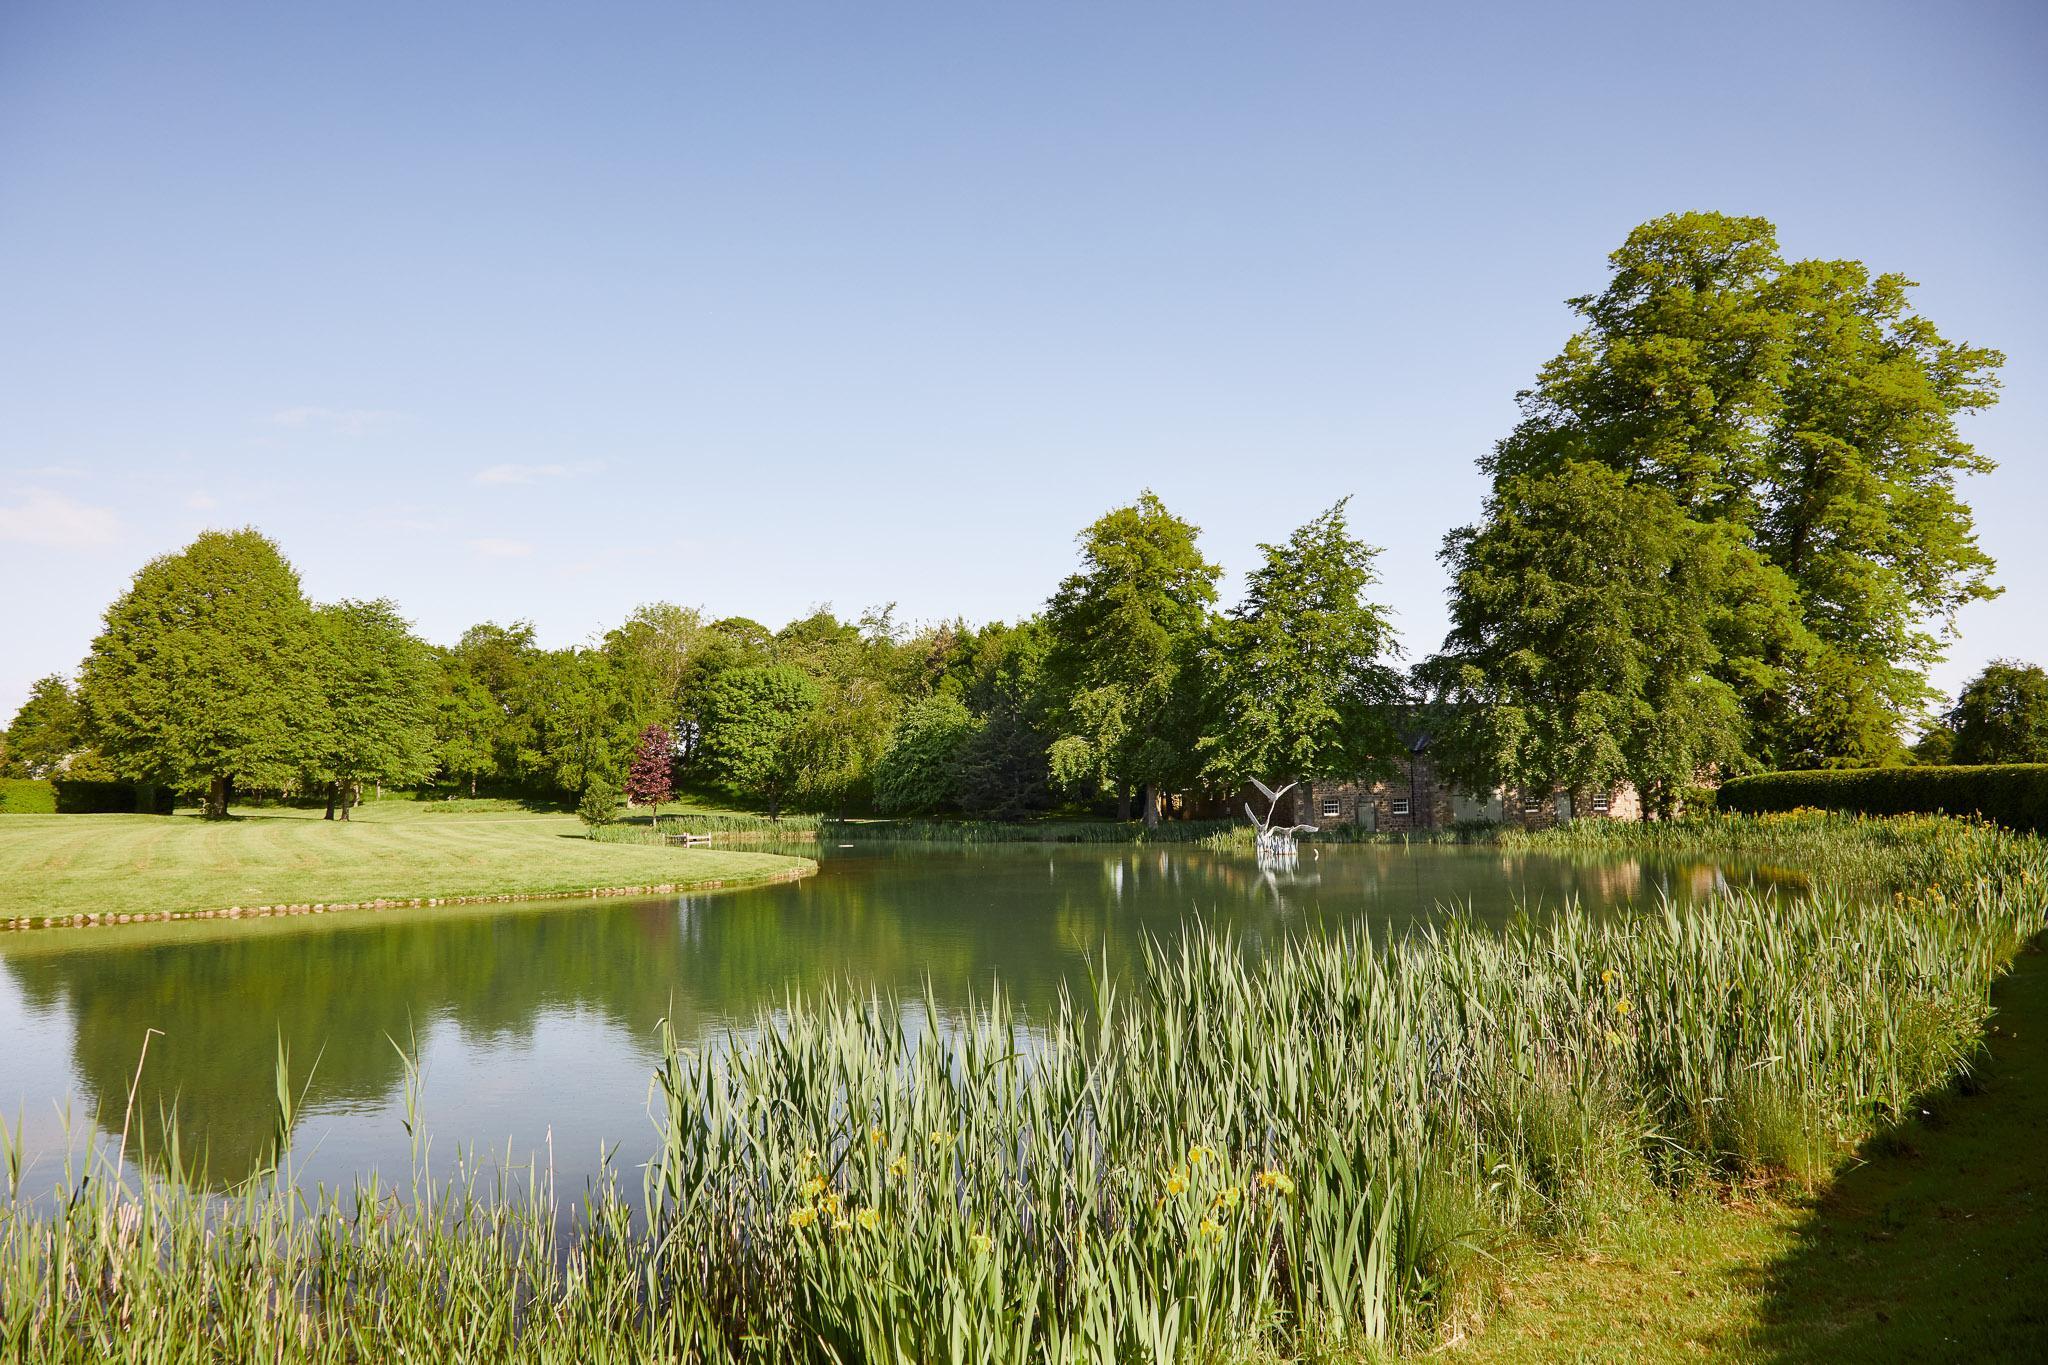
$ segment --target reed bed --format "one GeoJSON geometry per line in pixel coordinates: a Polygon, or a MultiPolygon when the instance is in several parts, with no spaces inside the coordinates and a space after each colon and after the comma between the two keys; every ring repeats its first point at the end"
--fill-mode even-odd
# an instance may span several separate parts
{"type": "MultiPolygon", "coordinates": [[[[0,1354],[26,1360],[429,1359],[1027,1361],[1359,1358],[1428,1335],[1478,1250],[1507,1232],[1567,1236],[1702,1180],[1810,1179],[1928,1090],[1967,1070],[2002,966],[2043,926],[2048,844],[1967,822],[1798,819],[1697,825],[1692,838],[1734,852],[1809,857],[1819,890],[1790,900],[1750,895],[1602,920],[1573,910],[1492,933],[1453,917],[1391,943],[1340,933],[1259,951],[1197,926],[1146,951],[1143,969],[1026,1019],[1000,993],[964,1013],[833,990],[798,998],[706,1053],[670,1039],[655,1082],[663,1137],[636,1199],[601,1189],[563,1219],[548,1184],[299,1194],[276,1180],[219,1203],[103,1166],[43,1205],[16,1198],[0,1212],[0,1354]]],[[[1607,850],[1696,847],[1654,828],[1631,841],[1615,828],[1607,850]]],[[[1583,847],[1572,831],[1529,846],[1583,847]]]]}

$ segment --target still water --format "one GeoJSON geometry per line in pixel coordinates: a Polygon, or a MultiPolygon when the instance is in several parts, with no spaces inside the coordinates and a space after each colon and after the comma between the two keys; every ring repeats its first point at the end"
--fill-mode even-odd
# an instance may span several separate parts
{"type": "Polygon", "coordinates": [[[1685,901],[1787,877],[1714,863],[1568,859],[1467,848],[1331,847],[1283,872],[1262,872],[1249,857],[1187,849],[866,847],[819,850],[821,873],[802,882],[710,895],[30,932],[0,937],[0,1117],[20,1127],[33,1178],[51,1179],[92,1134],[118,1135],[146,1033],[150,1035],[132,1128],[159,1143],[157,1116],[174,1109],[187,1156],[204,1149],[210,1184],[225,1184],[254,1170],[271,1141],[277,1048],[285,1046],[306,1097],[293,1137],[300,1178],[341,1185],[374,1168],[401,1177],[410,1166],[400,1042],[424,1063],[419,1110],[438,1160],[462,1148],[552,1163],[566,1194],[578,1190],[609,1150],[628,1169],[655,1144],[647,1098],[664,1017],[686,1041],[715,1041],[800,990],[842,981],[917,1001],[928,982],[943,1013],[1000,983],[1027,1009],[1052,1001],[1063,982],[1085,990],[1091,963],[1128,971],[1146,934],[1170,936],[1189,919],[1229,926],[1254,948],[1348,923],[1392,933],[1452,904],[1492,922],[1575,898],[1595,908],[1669,895],[1685,901]]]}

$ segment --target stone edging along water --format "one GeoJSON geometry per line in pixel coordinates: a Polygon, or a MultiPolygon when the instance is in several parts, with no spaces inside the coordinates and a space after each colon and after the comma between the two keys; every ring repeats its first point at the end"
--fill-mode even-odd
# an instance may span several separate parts
{"type": "Polygon", "coordinates": [[[362,901],[276,904],[219,909],[108,914],[93,913],[42,918],[16,917],[0,919],[0,931],[52,928],[98,927],[142,923],[270,917],[350,911],[375,911],[495,903],[685,894],[795,881],[816,873],[818,864],[806,858],[795,867],[751,877],[732,877],[646,885],[589,888],[585,890],[524,892],[433,897],[383,898],[362,901]]]}

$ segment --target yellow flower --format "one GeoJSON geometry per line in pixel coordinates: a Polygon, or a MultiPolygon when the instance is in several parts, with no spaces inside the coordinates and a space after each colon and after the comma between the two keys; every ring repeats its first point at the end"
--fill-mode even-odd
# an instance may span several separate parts
{"type": "Polygon", "coordinates": [[[1223,1226],[1212,1219],[1205,1217],[1200,1224],[1199,1231],[1204,1235],[1214,1240],[1220,1240],[1226,1231],[1223,1226]]]}
{"type": "Polygon", "coordinates": [[[789,1222],[791,1227],[799,1229],[808,1227],[814,1223],[818,1216],[817,1209],[810,1207],[804,1207],[796,1210],[790,1215],[789,1222]]]}
{"type": "Polygon", "coordinates": [[[889,1164],[888,1173],[891,1177],[902,1178],[907,1176],[909,1169],[907,1158],[899,1154],[889,1164]]]}
{"type": "Polygon", "coordinates": [[[1623,1041],[1622,1036],[1610,1028],[1605,1034],[1606,1041],[1610,1045],[1620,1045],[1623,1041]]]}
{"type": "Polygon", "coordinates": [[[1288,1175],[1276,1169],[1267,1169],[1258,1175],[1257,1180],[1261,1188],[1283,1195],[1291,1195],[1295,1188],[1294,1183],[1288,1175]]]}
{"type": "Polygon", "coordinates": [[[835,1231],[843,1233],[850,1230],[853,1225],[850,1221],[843,1217],[836,1218],[832,1226],[835,1231]]]}
{"type": "Polygon", "coordinates": [[[1188,1154],[1188,1161],[1191,1165],[1200,1163],[1210,1157],[1219,1155],[1214,1149],[1198,1144],[1191,1147],[1188,1154]]]}
{"type": "Polygon", "coordinates": [[[841,1206],[840,1196],[835,1192],[826,1192],[818,1199],[818,1206],[822,1211],[837,1214],[841,1206]]]}
{"type": "Polygon", "coordinates": [[[1611,984],[1615,976],[1613,969],[1602,970],[1600,979],[1602,984],[1611,984]]]}
{"type": "Polygon", "coordinates": [[[821,1175],[814,1175],[803,1181],[802,1192],[806,1199],[815,1199],[827,1189],[827,1180],[821,1175]]]}
{"type": "Polygon", "coordinates": [[[991,1248],[991,1240],[985,1232],[976,1231],[971,1234],[970,1240],[973,1250],[978,1254],[987,1254],[991,1248]]]}
{"type": "Polygon", "coordinates": [[[873,1231],[879,1226],[880,1219],[879,1212],[873,1208],[863,1208],[856,1216],[858,1223],[864,1230],[873,1231]]]}
{"type": "Polygon", "coordinates": [[[1233,1209],[1238,1206],[1241,1196],[1239,1188],[1234,1185],[1223,1188],[1215,1197],[1214,1204],[1219,1209],[1233,1209]]]}
{"type": "Polygon", "coordinates": [[[1615,1007],[1616,1013],[1625,1014],[1629,1012],[1631,1008],[1629,1001],[1625,999],[1621,999],[1616,1002],[1615,1007]]]}
{"type": "Polygon", "coordinates": [[[1182,1194],[1186,1188],[1186,1180],[1180,1173],[1176,1172],[1168,1176],[1165,1185],[1167,1192],[1172,1195],[1182,1194]]]}
{"type": "Polygon", "coordinates": [[[947,1130],[933,1130],[928,1137],[933,1146],[943,1146],[950,1145],[955,1139],[955,1135],[947,1130]]]}
{"type": "Polygon", "coordinates": [[[805,1148],[800,1155],[800,1169],[807,1169],[818,1163],[818,1154],[814,1148],[805,1148]]]}
{"type": "Polygon", "coordinates": [[[879,1126],[871,1126],[869,1133],[869,1139],[871,1146],[880,1146],[884,1142],[885,1136],[883,1129],[879,1126]]]}

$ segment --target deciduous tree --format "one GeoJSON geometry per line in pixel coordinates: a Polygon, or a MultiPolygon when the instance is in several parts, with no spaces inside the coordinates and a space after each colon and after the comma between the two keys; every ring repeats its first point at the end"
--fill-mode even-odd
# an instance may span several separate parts
{"type": "Polygon", "coordinates": [[[659,807],[673,796],[673,772],[676,755],[675,735],[664,725],[655,722],[642,732],[629,767],[625,791],[629,803],[649,805],[652,821],[658,827],[659,807]]]}
{"type": "Polygon", "coordinates": [[[723,673],[707,689],[703,704],[704,728],[699,757],[708,774],[734,794],[767,804],[771,818],[779,818],[781,807],[801,776],[801,756],[795,742],[802,723],[818,705],[818,686],[800,670],[786,665],[740,667],[723,673]]]}
{"type": "Polygon", "coordinates": [[[232,782],[285,784],[302,768],[323,723],[313,619],[296,574],[273,543],[253,529],[205,532],[184,550],[152,560],[106,612],[104,626],[84,664],[80,689],[90,731],[102,751],[124,776],[188,789],[205,786],[208,817],[225,816],[232,782]]]}
{"type": "Polygon", "coordinates": [[[1200,556],[1197,528],[1175,516],[1148,489],[1133,505],[1110,511],[1080,534],[1082,567],[1064,581],[1047,606],[1046,627],[1050,642],[1046,668],[1053,698],[1051,759],[1054,777],[1065,786],[1096,782],[1114,785],[1122,807],[1133,784],[1143,785],[1147,823],[1157,824],[1162,789],[1195,773],[1202,698],[1197,669],[1221,570],[1200,556]]]}
{"type": "Polygon", "coordinates": [[[1753,659],[1726,641],[1723,675],[1740,692],[1757,758],[1774,765],[1877,761],[1897,753],[1899,728],[1919,715],[1929,695],[1925,677],[1961,605],[1993,594],[1990,558],[1980,549],[1958,479],[1993,467],[1961,437],[1956,420],[1995,401],[1999,352],[1947,340],[1910,306],[1911,281],[1852,261],[1784,261],[1769,221],[1710,213],[1680,213],[1642,224],[1613,255],[1606,288],[1570,302],[1584,324],[1521,397],[1522,421],[1481,465],[1498,480],[1551,473],[1570,462],[1602,464],[1669,496],[1688,520],[1736,528],[1791,584],[1786,626],[1752,634],[1766,644],[1753,659]]]}
{"type": "Polygon", "coordinates": [[[1295,532],[1285,544],[1260,546],[1264,561],[1249,575],[1245,597],[1218,626],[1210,733],[1202,739],[1206,776],[1233,787],[1247,778],[1356,777],[1384,775],[1398,746],[1393,708],[1403,697],[1403,679],[1389,661],[1397,646],[1387,610],[1365,598],[1377,551],[1349,533],[1345,498],[1295,532]]]}
{"type": "Polygon", "coordinates": [[[1964,764],[2017,763],[2048,763],[2048,672],[2037,666],[2004,658],[1990,663],[1962,689],[1945,721],[1953,736],[1951,761],[1964,764]]]}
{"type": "Polygon", "coordinates": [[[1650,806],[1668,806],[1702,768],[1738,759],[1744,727],[1735,690],[1718,675],[1717,627],[1744,599],[1772,592],[1776,571],[1760,563],[1727,528],[1688,519],[1674,494],[1601,465],[1571,462],[1551,473],[1510,475],[1497,481],[1482,523],[1447,536],[1443,557],[1453,575],[1451,631],[1444,648],[1420,673],[1449,707],[1438,751],[1447,774],[1480,790],[1502,781],[1530,790],[1606,791],[1623,778],[1636,783],[1650,806]]]}
{"type": "Polygon", "coordinates": [[[0,775],[41,778],[60,770],[68,758],[85,746],[84,719],[75,691],[64,677],[52,674],[37,680],[32,686],[30,696],[18,710],[5,734],[6,761],[0,775]]]}
{"type": "Polygon", "coordinates": [[[425,782],[435,771],[436,666],[431,651],[414,634],[391,601],[344,601],[316,609],[319,678],[323,702],[309,768],[328,788],[327,817],[348,820],[364,783],[404,786],[425,782]]]}

